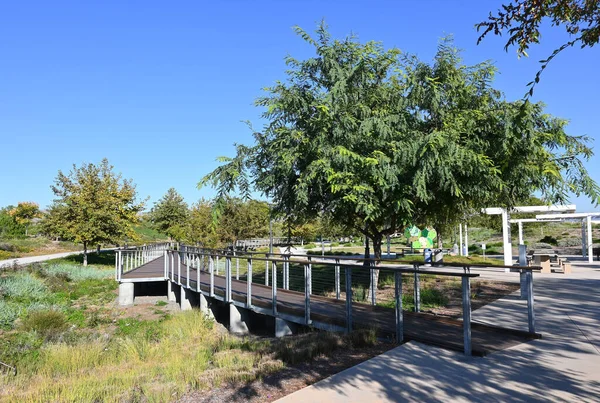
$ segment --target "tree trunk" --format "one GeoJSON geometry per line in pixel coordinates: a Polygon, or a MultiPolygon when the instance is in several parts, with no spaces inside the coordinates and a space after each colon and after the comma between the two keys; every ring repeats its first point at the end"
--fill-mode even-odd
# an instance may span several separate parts
{"type": "Polygon", "coordinates": [[[441,226],[440,225],[437,229],[436,227],[437,237],[437,245],[438,249],[442,249],[443,247],[443,243],[441,226]]]}
{"type": "MultiPolygon", "coordinates": [[[[373,242],[373,248],[375,263],[375,267],[379,266],[379,259],[381,259],[382,253],[382,241],[383,237],[382,234],[375,234],[372,240],[373,242]]],[[[371,290],[372,290],[371,279],[375,278],[374,279],[375,289],[375,296],[377,296],[377,291],[379,275],[379,269],[373,268],[374,273],[373,277],[369,276],[370,280],[367,297],[367,303],[370,303],[372,299],[371,290]]]]}
{"type": "Polygon", "coordinates": [[[370,257],[370,249],[369,240],[368,236],[365,235],[365,248],[364,257],[365,259],[369,259],[370,257]]]}
{"type": "Polygon", "coordinates": [[[100,254],[101,246],[100,244],[97,245],[97,249],[96,252],[98,256],[100,254]]]}
{"type": "Polygon", "coordinates": [[[84,247],[83,256],[83,265],[84,267],[88,265],[87,254],[87,242],[83,242],[83,249],[84,247]]]}

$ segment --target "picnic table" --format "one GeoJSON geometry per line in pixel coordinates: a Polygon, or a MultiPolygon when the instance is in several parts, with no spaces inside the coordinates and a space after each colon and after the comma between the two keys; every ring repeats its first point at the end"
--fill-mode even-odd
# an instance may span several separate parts
{"type": "Polygon", "coordinates": [[[557,252],[553,250],[531,250],[528,254],[528,260],[529,264],[533,263],[533,264],[542,268],[540,272],[548,274],[552,272],[552,265],[560,268],[563,274],[570,274],[572,270],[571,269],[571,263],[563,257],[559,256],[557,252]]]}

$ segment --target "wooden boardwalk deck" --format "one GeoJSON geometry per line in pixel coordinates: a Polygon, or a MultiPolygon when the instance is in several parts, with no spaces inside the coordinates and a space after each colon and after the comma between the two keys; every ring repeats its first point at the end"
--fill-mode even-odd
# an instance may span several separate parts
{"type": "MultiPolygon", "coordinates": [[[[459,351],[463,351],[463,328],[461,320],[424,313],[417,313],[404,311],[404,338],[459,351]]],[[[472,354],[482,356],[511,347],[536,337],[525,332],[495,327],[472,322],[472,354]]],[[[394,335],[395,329],[395,309],[354,302],[352,306],[354,328],[375,328],[382,334],[394,335]]],[[[344,327],[346,322],[345,301],[315,295],[311,295],[310,312],[311,321],[344,327]]],[[[277,311],[288,316],[297,317],[300,324],[304,316],[305,293],[277,288],[277,311]]],[[[164,258],[161,257],[122,275],[122,281],[164,281],[164,258]]],[[[272,309],[272,287],[252,282],[252,305],[264,311],[272,309]]],[[[246,302],[247,281],[232,279],[232,299],[242,304],[246,302]]],[[[224,276],[214,274],[214,291],[217,299],[224,299],[226,280],[224,276]]],[[[210,288],[210,273],[201,270],[200,275],[201,290],[208,296],[210,288]]],[[[197,270],[190,267],[190,289],[196,290],[197,270]]],[[[187,266],[181,264],[181,286],[187,286],[187,266]]],[[[171,273],[170,276],[177,284],[179,281],[178,273],[171,273]]]]}

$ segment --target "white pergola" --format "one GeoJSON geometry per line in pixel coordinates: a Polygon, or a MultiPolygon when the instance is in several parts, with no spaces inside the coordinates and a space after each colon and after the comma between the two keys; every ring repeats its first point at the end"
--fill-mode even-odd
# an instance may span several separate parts
{"type": "MultiPolygon", "coordinates": [[[[509,212],[510,214],[521,213],[574,213],[576,209],[576,205],[560,205],[558,206],[521,206],[513,208],[509,211],[505,208],[489,208],[483,209],[483,214],[494,215],[502,215],[502,221],[503,245],[504,253],[504,265],[512,265],[513,258],[510,231],[509,212]]],[[[551,216],[555,219],[564,215],[562,214],[546,214],[542,216],[552,219],[551,216]]],[[[522,242],[522,227],[520,230],[520,242],[522,242]]]]}
{"type": "Polygon", "coordinates": [[[593,263],[593,248],[592,227],[592,223],[597,221],[593,219],[600,219],[600,212],[593,213],[582,213],[560,214],[548,214],[536,215],[536,221],[540,222],[549,221],[580,221],[582,230],[582,254],[584,258],[587,257],[589,263],[593,263]]]}

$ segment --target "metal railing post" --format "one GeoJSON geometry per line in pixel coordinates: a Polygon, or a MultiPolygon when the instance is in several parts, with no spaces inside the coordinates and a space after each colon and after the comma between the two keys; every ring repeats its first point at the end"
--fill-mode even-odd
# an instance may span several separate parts
{"type": "Polygon", "coordinates": [[[231,270],[231,257],[227,256],[225,262],[225,275],[226,279],[225,290],[225,301],[227,302],[231,302],[231,279],[232,275],[231,270]]]}
{"type": "Polygon", "coordinates": [[[527,298],[528,320],[528,328],[530,333],[535,333],[535,317],[534,306],[533,283],[533,274],[531,270],[526,270],[527,298]]]}
{"type": "Polygon", "coordinates": [[[335,287],[336,299],[339,300],[340,298],[340,261],[339,259],[335,259],[336,264],[335,269],[335,287]]]}
{"type": "Polygon", "coordinates": [[[376,292],[377,288],[375,272],[375,262],[370,262],[369,264],[370,270],[370,274],[371,282],[370,280],[371,294],[371,305],[374,306],[376,305],[376,292]]]}
{"type": "Polygon", "coordinates": [[[214,260],[215,260],[213,256],[209,256],[209,262],[210,282],[209,296],[213,297],[215,296],[214,289],[214,260]]]}
{"type": "Polygon", "coordinates": [[[239,257],[237,257],[236,254],[236,252],[234,248],[234,256],[236,256],[236,273],[236,280],[239,280],[240,269],[239,268],[239,257]]]}
{"type": "Polygon", "coordinates": [[[312,263],[311,257],[308,257],[309,264],[308,265],[308,289],[309,295],[312,294],[312,263]]]}
{"type": "Polygon", "coordinates": [[[200,293],[201,291],[201,270],[202,268],[200,266],[200,256],[198,255],[196,255],[196,265],[197,277],[196,281],[197,283],[196,291],[200,293]]]}
{"type": "Polygon", "coordinates": [[[420,312],[420,283],[419,266],[420,265],[416,264],[413,266],[414,270],[414,311],[416,312],[420,312]]]}
{"type": "Polygon", "coordinates": [[[396,330],[396,342],[399,344],[403,342],[403,318],[402,295],[402,274],[399,270],[394,273],[395,277],[395,308],[396,330]]]}
{"type": "Polygon", "coordinates": [[[178,284],[181,285],[181,251],[178,251],[177,253],[178,271],[178,284]]]}
{"type": "Polygon", "coordinates": [[[464,344],[464,351],[465,355],[469,356],[472,354],[471,331],[471,311],[470,288],[470,277],[463,275],[462,278],[462,288],[463,322],[464,344]]]}
{"type": "Polygon", "coordinates": [[[174,251],[171,251],[170,254],[169,276],[172,281],[174,281],[175,277],[175,272],[174,267],[175,269],[174,262],[174,251]]]}
{"type": "Polygon", "coordinates": [[[164,276],[166,280],[168,277],[168,253],[165,249],[164,254],[164,276]]]}
{"type": "Polygon", "coordinates": [[[276,263],[272,261],[272,283],[271,281],[272,287],[272,311],[274,316],[277,316],[277,270],[276,263]]]}
{"type": "Polygon", "coordinates": [[[248,257],[247,264],[247,275],[246,284],[247,288],[246,293],[246,306],[251,309],[252,303],[252,298],[251,294],[252,290],[252,259],[248,257]]]}
{"type": "Polygon", "coordinates": [[[269,257],[269,253],[268,253],[265,255],[267,260],[265,262],[265,285],[268,286],[269,286],[269,263],[268,259],[269,257]]]}
{"type": "Polygon", "coordinates": [[[304,267],[305,292],[305,324],[307,325],[311,325],[310,312],[310,264],[305,264],[304,267]]]}
{"type": "Polygon", "coordinates": [[[345,278],[346,300],[345,308],[346,314],[346,332],[348,333],[352,332],[353,325],[352,314],[352,300],[353,296],[352,289],[352,267],[345,267],[345,278]]]}
{"type": "Polygon", "coordinates": [[[186,286],[189,290],[190,286],[190,258],[188,253],[185,253],[186,269],[186,286]]]}

